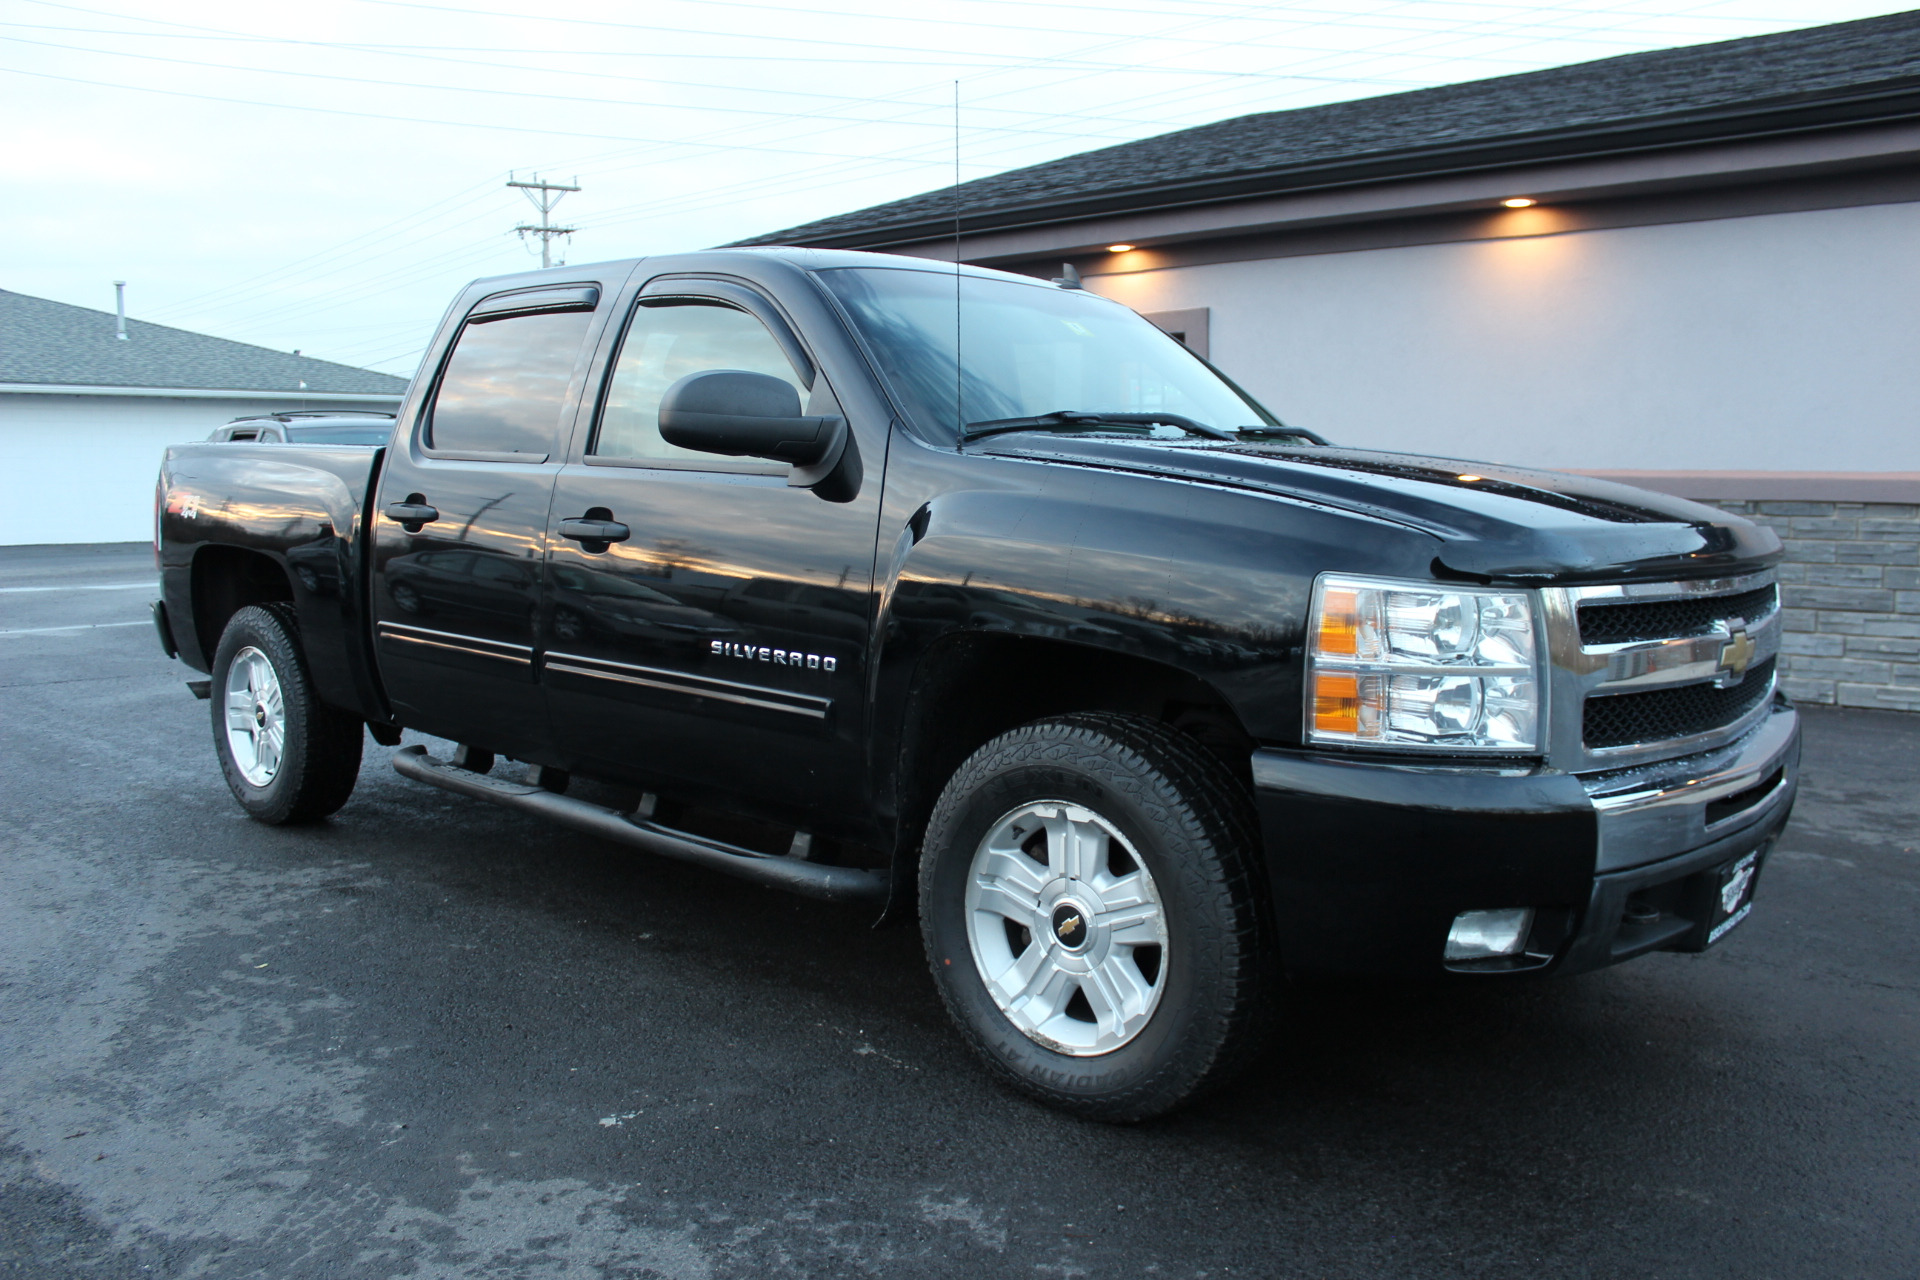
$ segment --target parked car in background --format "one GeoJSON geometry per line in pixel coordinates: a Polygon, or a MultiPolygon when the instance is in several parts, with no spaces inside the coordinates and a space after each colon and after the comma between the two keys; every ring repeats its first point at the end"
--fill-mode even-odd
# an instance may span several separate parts
{"type": "Polygon", "coordinates": [[[396,415],[382,412],[316,410],[237,418],[215,430],[207,439],[216,442],[385,445],[391,435],[396,415]]]}

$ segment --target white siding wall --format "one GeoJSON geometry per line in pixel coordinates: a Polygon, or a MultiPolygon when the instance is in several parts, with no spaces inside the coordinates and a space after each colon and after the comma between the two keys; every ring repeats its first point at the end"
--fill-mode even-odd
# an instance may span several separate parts
{"type": "MultiPolygon", "coordinates": [[[[151,540],[154,487],[164,448],[172,444],[205,438],[215,427],[242,415],[288,410],[289,402],[131,397],[0,394],[0,545],[151,540]]],[[[383,408],[388,406],[336,406],[318,398],[299,407],[383,408]]]]}
{"type": "Polygon", "coordinates": [[[1089,287],[1145,312],[1209,306],[1212,360],[1282,416],[1340,443],[1558,468],[1920,471],[1920,204],[1908,203],[1514,239],[1361,251],[1088,277],[1089,287]]]}

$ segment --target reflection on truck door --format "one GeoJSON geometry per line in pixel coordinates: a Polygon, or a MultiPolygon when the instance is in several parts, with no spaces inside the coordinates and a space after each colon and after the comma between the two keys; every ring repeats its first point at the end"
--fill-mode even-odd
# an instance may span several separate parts
{"type": "Polygon", "coordinates": [[[681,793],[727,789],[758,807],[826,807],[858,795],[877,482],[850,503],[834,504],[786,483],[784,466],[683,450],[660,439],[656,410],[665,388],[688,373],[721,368],[760,372],[792,382],[812,413],[838,413],[823,378],[796,367],[763,319],[724,296],[699,296],[691,285],[688,296],[641,298],[622,336],[593,438],[557,481],[549,540],[551,636],[544,674],[562,747],[572,758],[643,781],[679,782],[681,793]],[[618,521],[632,530],[629,540],[608,544],[564,540],[558,522],[580,517],[618,521]]]}
{"type": "Polygon", "coordinates": [[[373,510],[377,529],[373,586],[376,648],[387,691],[409,724],[459,741],[504,749],[537,750],[549,741],[541,695],[535,682],[536,618],[545,528],[570,381],[591,320],[591,306],[567,310],[475,316],[466,322],[441,373],[432,401],[412,432],[392,449],[373,510]],[[432,512],[430,521],[409,524],[393,517],[417,508],[432,512]]]}

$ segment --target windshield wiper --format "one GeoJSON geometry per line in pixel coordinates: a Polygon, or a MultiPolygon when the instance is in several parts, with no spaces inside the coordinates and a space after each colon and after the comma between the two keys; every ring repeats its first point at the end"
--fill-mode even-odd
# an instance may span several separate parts
{"type": "Polygon", "coordinates": [[[1234,433],[1179,415],[1166,413],[1136,413],[1064,410],[1040,415],[967,423],[962,433],[962,441],[1001,433],[1028,430],[1075,430],[1107,425],[1150,427],[1154,425],[1172,426],[1193,435],[1216,440],[1234,440],[1234,433]]]}
{"type": "Polygon", "coordinates": [[[1319,446],[1328,446],[1329,442],[1317,433],[1303,428],[1274,424],[1275,425],[1246,426],[1239,429],[1238,439],[1256,443],[1271,443],[1283,440],[1292,439],[1319,446]]]}

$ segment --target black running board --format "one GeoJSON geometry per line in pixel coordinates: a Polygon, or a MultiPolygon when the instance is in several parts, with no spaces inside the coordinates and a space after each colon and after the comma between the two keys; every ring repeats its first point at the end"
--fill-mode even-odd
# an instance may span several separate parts
{"type": "Polygon", "coordinates": [[[787,856],[768,855],[667,827],[525,783],[513,782],[464,769],[430,756],[422,744],[401,748],[393,757],[394,768],[405,777],[457,793],[483,799],[552,819],[598,836],[658,854],[718,870],[737,877],[826,901],[879,903],[886,899],[888,879],[879,872],[818,864],[787,856]]]}

